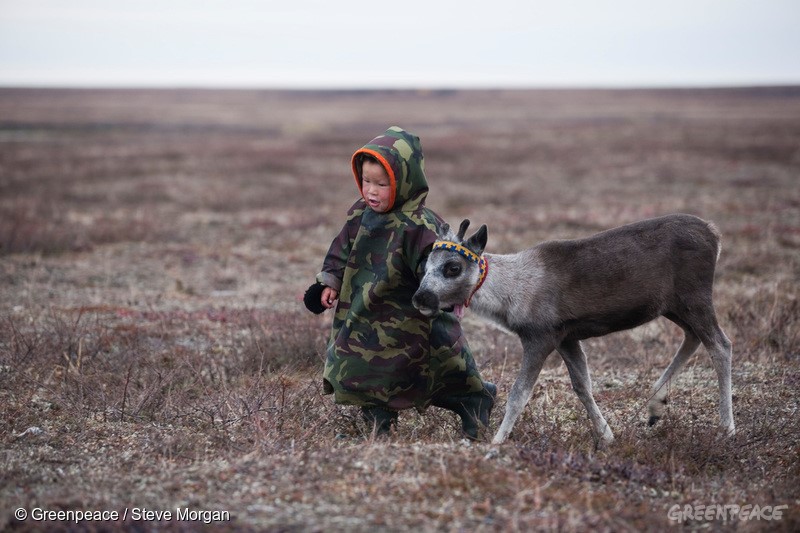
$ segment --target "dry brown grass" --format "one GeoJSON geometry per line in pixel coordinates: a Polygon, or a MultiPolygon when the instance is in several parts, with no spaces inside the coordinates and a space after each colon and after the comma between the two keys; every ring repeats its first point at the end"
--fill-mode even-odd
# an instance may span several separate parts
{"type": "MultiPolygon", "coordinates": [[[[228,510],[233,520],[222,523],[103,523],[103,529],[339,531],[408,530],[661,530],[671,524],[666,513],[675,504],[789,505],[781,522],[690,522],[688,528],[791,531],[800,528],[800,401],[800,288],[800,89],[688,91],[577,91],[419,92],[54,91],[0,90],[0,432],[0,528],[32,530],[74,529],[74,525],[15,521],[13,509],[154,510],[228,510]],[[739,433],[726,440],[716,430],[717,385],[706,354],[702,348],[672,388],[667,416],[653,430],[645,427],[648,390],[679,344],[680,331],[665,321],[586,342],[598,401],[618,439],[608,451],[594,451],[588,422],[558,358],[551,357],[509,443],[500,447],[460,441],[454,416],[438,410],[402,413],[398,433],[389,441],[373,441],[353,409],[334,405],[320,391],[321,358],[331,318],[310,316],[297,299],[314,274],[355,193],[346,163],[353,150],[394,122],[420,134],[427,157],[431,207],[453,222],[465,216],[490,226],[489,251],[506,253],[545,239],[575,237],[645,217],[682,210],[716,221],[724,236],[716,286],[716,304],[723,327],[734,342],[734,411],[739,433]]],[[[517,340],[468,316],[464,326],[483,374],[499,386],[501,400],[491,419],[496,429],[521,356],[517,340]]]]}

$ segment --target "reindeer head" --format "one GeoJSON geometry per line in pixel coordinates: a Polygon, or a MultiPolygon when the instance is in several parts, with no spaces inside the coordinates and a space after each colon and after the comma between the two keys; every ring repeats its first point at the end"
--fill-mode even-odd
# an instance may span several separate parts
{"type": "Polygon", "coordinates": [[[479,230],[468,239],[463,240],[470,222],[466,219],[461,223],[458,233],[454,235],[447,224],[444,225],[437,241],[427,260],[425,272],[419,288],[411,300],[413,304],[423,315],[430,316],[439,310],[468,305],[473,294],[485,276],[487,262],[481,257],[487,242],[487,227],[483,224],[479,230]]]}

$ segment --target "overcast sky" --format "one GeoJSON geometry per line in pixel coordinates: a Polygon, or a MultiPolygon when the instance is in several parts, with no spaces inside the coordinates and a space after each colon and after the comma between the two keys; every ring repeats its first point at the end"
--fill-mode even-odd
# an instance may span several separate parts
{"type": "Polygon", "coordinates": [[[317,0],[0,0],[0,85],[282,87],[324,88],[417,87],[670,86],[777,84],[800,84],[800,0],[638,0],[472,1],[405,0],[401,1],[317,0]]]}

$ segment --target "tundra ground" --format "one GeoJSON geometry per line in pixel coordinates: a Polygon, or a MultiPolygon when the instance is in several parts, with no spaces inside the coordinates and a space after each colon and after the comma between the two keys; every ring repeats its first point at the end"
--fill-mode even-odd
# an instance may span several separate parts
{"type": "MultiPolygon", "coordinates": [[[[453,531],[538,530],[659,531],[676,523],[691,529],[800,530],[800,185],[800,91],[796,87],[724,90],[618,91],[437,91],[359,92],[0,90],[0,511],[0,528],[23,530],[453,531]],[[489,252],[511,252],[547,239],[580,237],[631,221],[672,212],[687,212],[714,221],[724,234],[714,293],[718,316],[734,347],[733,382],[737,435],[727,439],[717,431],[718,388],[708,355],[702,347],[671,387],[667,415],[654,429],[646,426],[650,389],[682,339],[680,329],[663,319],[637,329],[585,342],[597,401],[617,437],[610,450],[594,451],[588,419],[557,356],[552,355],[510,440],[499,447],[460,440],[456,417],[439,409],[402,413],[397,434],[387,441],[370,439],[354,408],[336,406],[321,392],[320,377],[330,315],[311,316],[299,302],[357,193],[349,168],[350,153],[394,123],[421,136],[431,190],[427,204],[455,225],[464,217],[489,226],[489,252]],[[126,512],[125,520],[75,523],[15,519],[15,509],[126,512]],[[752,506],[731,521],[707,515],[706,509],[752,506]],[[199,512],[191,522],[175,519],[176,508],[199,512]],[[173,514],[172,519],[147,520],[143,511],[173,514]],[[781,505],[781,520],[766,520],[781,505]]],[[[500,388],[491,431],[497,427],[522,354],[516,339],[466,314],[464,327],[482,374],[500,388]]]]}

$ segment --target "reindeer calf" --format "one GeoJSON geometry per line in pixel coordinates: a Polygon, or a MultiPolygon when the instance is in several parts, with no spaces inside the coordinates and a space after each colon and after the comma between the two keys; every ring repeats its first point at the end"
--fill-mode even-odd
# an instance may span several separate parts
{"type": "Polygon", "coordinates": [[[712,301],[712,289],[720,236],[714,225],[691,215],[675,214],[628,224],[584,239],[547,241],[525,251],[508,255],[483,254],[488,238],[485,224],[467,240],[463,239],[470,221],[464,220],[456,236],[446,226],[427,261],[425,273],[412,302],[425,316],[455,306],[469,305],[479,315],[519,335],[524,351],[521,369],[508,397],[505,415],[493,443],[505,441],[527,402],[546,358],[555,348],[566,364],[574,390],[587,410],[598,445],[613,442],[613,434],[594,401],[587,360],[579,341],[639,326],[662,315],[683,328],[685,337],[672,361],[655,384],[648,406],[650,426],[663,415],[668,384],[702,342],[709,352],[719,381],[721,426],[731,434],[735,431],[731,398],[731,343],[718,324],[712,301]]]}

